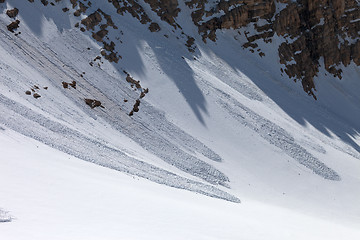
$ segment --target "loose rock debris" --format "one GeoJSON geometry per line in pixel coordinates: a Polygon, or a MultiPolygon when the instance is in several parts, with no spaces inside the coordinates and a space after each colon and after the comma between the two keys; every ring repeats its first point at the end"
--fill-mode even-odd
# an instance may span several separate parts
{"type": "Polygon", "coordinates": [[[86,104],[92,108],[92,109],[96,107],[100,107],[104,108],[104,106],[102,106],[101,102],[95,99],[84,99],[86,104]]]}

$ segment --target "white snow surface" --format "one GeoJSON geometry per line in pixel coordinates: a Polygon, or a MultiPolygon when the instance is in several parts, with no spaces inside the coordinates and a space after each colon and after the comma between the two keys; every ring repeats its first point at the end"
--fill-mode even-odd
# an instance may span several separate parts
{"type": "Polygon", "coordinates": [[[61,8],[69,5],[66,0],[55,6],[45,8],[40,2],[9,1],[0,7],[0,239],[327,239],[360,239],[360,95],[359,68],[353,64],[344,69],[343,80],[334,79],[322,69],[316,81],[318,102],[303,93],[300,83],[296,83],[281,74],[275,46],[284,40],[274,38],[273,46],[258,42],[266,56],[261,58],[242,49],[234,30],[219,31],[217,43],[203,44],[195,27],[189,23],[190,11],[182,5],[178,20],[186,34],[196,37],[197,51],[191,55],[184,45],[185,38],[166,23],[159,22],[162,29],[159,33],[152,33],[129,15],[117,15],[107,1],[93,2],[92,9],[100,8],[111,15],[119,30],[108,32],[111,39],[121,38],[122,44],[117,44],[116,49],[122,57],[118,65],[104,61],[102,65],[88,65],[99,54],[101,47],[88,34],[72,27],[77,21],[71,13],[62,13],[61,8]],[[124,69],[151,91],[141,100],[140,111],[130,118],[128,114],[140,93],[133,90],[125,80],[124,69]],[[5,15],[5,9],[19,7],[20,33],[17,37],[5,28],[12,20],[5,15]],[[83,98],[99,99],[105,108],[88,108],[83,98]],[[37,99],[24,93],[35,85],[41,97],[37,99]],[[61,82],[77,81],[77,89],[63,89],[61,82]]]}

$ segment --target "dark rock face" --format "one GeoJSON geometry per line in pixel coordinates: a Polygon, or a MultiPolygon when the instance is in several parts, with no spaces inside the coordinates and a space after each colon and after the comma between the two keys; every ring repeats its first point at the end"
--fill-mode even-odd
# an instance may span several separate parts
{"type": "Polygon", "coordinates": [[[312,0],[308,1],[301,1],[301,3],[292,3],[288,4],[290,11],[282,12],[277,16],[274,25],[274,29],[277,35],[282,36],[288,35],[295,40],[291,43],[283,43],[279,48],[280,62],[286,65],[285,72],[290,76],[298,79],[302,79],[304,90],[310,94],[314,95],[312,89],[315,89],[313,78],[317,74],[319,64],[323,64],[327,71],[337,77],[341,78],[341,69],[337,67],[341,63],[345,66],[349,65],[352,60],[356,65],[360,65],[359,59],[360,55],[359,49],[360,45],[359,35],[360,23],[356,21],[360,16],[359,6],[355,0],[335,0],[331,1],[319,0],[312,0]],[[291,59],[295,60],[296,64],[287,64],[291,59]],[[320,62],[321,57],[324,63],[320,62]]]}
{"type": "Polygon", "coordinates": [[[16,30],[19,26],[20,22],[21,21],[17,20],[13,22],[8,25],[7,28],[9,31],[14,32],[14,30],[16,30]]]}
{"type": "Polygon", "coordinates": [[[13,8],[15,9],[7,10],[6,13],[10,18],[14,18],[18,15],[19,11],[17,8],[13,8]]]}
{"type": "Polygon", "coordinates": [[[85,103],[93,109],[93,108],[100,107],[104,108],[101,103],[101,102],[95,99],[84,99],[85,103]]]}
{"type": "Polygon", "coordinates": [[[278,50],[280,63],[285,65],[285,73],[289,76],[301,81],[305,91],[316,98],[314,93],[315,87],[313,79],[317,74],[320,64],[324,65],[325,69],[336,77],[341,78],[341,70],[338,66],[342,64],[347,67],[351,61],[360,66],[360,42],[359,38],[360,24],[360,7],[356,0],[299,0],[295,2],[288,0],[221,0],[208,11],[206,0],[190,0],[185,3],[193,9],[192,16],[194,23],[198,26],[199,32],[203,37],[204,42],[208,39],[216,42],[216,29],[238,29],[252,23],[257,33],[251,36],[246,36],[248,41],[243,47],[257,48],[255,41],[260,39],[270,43],[275,34],[291,41],[286,41],[280,45],[278,50]],[[256,23],[261,19],[267,23],[260,26],[256,23]],[[220,13],[224,12],[221,16],[212,17],[220,13]]]}
{"type": "Polygon", "coordinates": [[[159,17],[164,21],[175,27],[177,27],[178,26],[175,19],[180,11],[180,8],[178,8],[178,1],[176,0],[159,0],[161,1],[155,0],[145,0],[145,2],[149,4],[154,12],[156,12],[159,17]]]}
{"type": "Polygon", "coordinates": [[[87,30],[94,30],[94,27],[99,24],[102,20],[102,18],[99,12],[97,11],[91,14],[86,18],[81,21],[81,23],[85,26],[87,30]]]}

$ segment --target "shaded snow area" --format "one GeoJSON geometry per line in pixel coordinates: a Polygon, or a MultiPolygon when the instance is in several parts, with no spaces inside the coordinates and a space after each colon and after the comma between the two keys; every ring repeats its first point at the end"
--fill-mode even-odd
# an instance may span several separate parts
{"type": "MultiPolygon", "coordinates": [[[[307,96],[299,85],[281,74],[276,49],[264,43],[257,43],[266,54],[262,58],[241,48],[241,37],[233,30],[217,32],[218,42],[203,43],[194,25],[188,23],[191,13],[181,2],[178,20],[184,31],[196,39],[196,51],[190,54],[179,32],[160,20],[161,32],[152,33],[129,14],[118,15],[107,1],[93,2],[89,11],[99,8],[111,15],[119,31],[109,31],[109,38],[117,41],[116,50],[122,57],[117,64],[104,60],[94,62],[102,48],[91,36],[91,32],[83,32],[73,27],[77,21],[74,16],[61,10],[71,4],[63,1],[46,9],[38,0],[33,3],[12,0],[0,5],[0,239],[267,239],[360,239],[360,120],[359,70],[354,64],[346,68],[341,81],[327,75],[320,69],[316,83],[318,102],[307,96]],[[127,83],[125,71],[150,91],[140,101],[139,111],[128,116],[141,92],[127,83]],[[11,21],[5,13],[7,8],[19,8],[20,25],[16,35],[6,28],[11,21]],[[84,99],[93,99],[101,102],[101,107],[90,108],[84,99]],[[76,87],[64,88],[63,82],[70,83],[76,81],[76,87]]],[[[272,44],[278,45],[284,40],[275,37],[272,44]]]]}

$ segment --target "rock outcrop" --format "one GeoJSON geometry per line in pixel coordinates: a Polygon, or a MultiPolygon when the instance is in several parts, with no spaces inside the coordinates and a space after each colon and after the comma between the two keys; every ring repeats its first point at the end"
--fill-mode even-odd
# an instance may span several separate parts
{"type": "Polygon", "coordinates": [[[180,11],[180,8],[178,8],[178,0],[159,0],[161,1],[155,0],[145,0],[145,2],[149,4],[154,12],[158,13],[157,14],[161,19],[162,20],[175,27],[180,26],[176,23],[176,19],[175,19],[180,11]]]}
{"type": "Polygon", "coordinates": [[[221,0],[216,4],[210,7],[207,0],[190,0],[185,3],[193,10],[192,18],[205,42],[209,39],[216,42],[216,31],[220,29],[239,29],[244,26],[253,25],[255,32],[251,35],[246,34],[247,42],[242,45],[249,48],[258,48],[257,40],[262,40],[269,43],[275,34],[284,38],[284,42],[278,47],[279,59],[280,63],[284,65],[284,70],[287,75],[295,80],[301,80],[305,91],[316,98],[314,93],[315,85],[313,80],[319,70],[319,66],[323,65],[325,69],[336,77],[341,78],[342,71],[338,66],[342,64],[346,66],[353,62],[360,66],[360,10],[359,3],[355,0],[300,0],[296,1],[286,0],[221,0]]]}
{"type": "Polygon", "coordinates": [[[8,10],[7,9],[6,14],[9,16],[7,17],[14,18],[18,15],[19,11],[17,8],[12,9],[8,10]]]}
{"type": "MultiPolygon", "coordinates": [[[[241,43],[242,47],[246,48],[262,57],[266,55],[259,47],[259,41],[274,45],[278,50],[280,70],[295,81],[301,81],[305,91],[316,99],[315,92],[316,88],[314,81],[321,65],[327,72],[338,78],[342,78],[342,66],[347,67],[351,62],[360,66],[360,3],[356,0],[221,0],[214,1],[204,0],[184,0],[185,5],[190,9],[192,20],[204,42],[211,41],[217,41],[217,30],[228,29],[243,30],[246,41],[241,43]],[[275,36],[283,40],[279,46],[274,44],[273,40],[275,36]]],[[[162,31],[160,21],[171,26],[172,32],[177,34],[176,38],[186,46],[189,52],[196,52],[196,37],[191,33],[185,33],[178,20],[181,9],[179,0],[146,0],[142,1],[130,0],[107,0],[115,9],[118,15],[129,14],[143,24],[152,32],[162,31]]],[[[92,4],[90,0],[69,0],[73,9],[61,8],[61,12],[68,14],[70,13],[79,18],[79,22],[75,25],[83,32],[89,31],[94,39],[104,45],[101,55],[110,62],[118,63],[122,57],[116,52],[115,39],[108,39],[109,32],[119,29],[113,22],[111,16],[99,9],[95,11],[90,8],[92,4]]],[[[8,25],[8,30],[13,31],[19,27],[19,19],[8,25]]],[[[55,0],[51,1],[41,0],[43,6],[52,5],[65,0],[55,0]]],[[[15,18],[18,13],[16,8],[7,12],[10,18],[15,18]]],[[[169,34],[163,34],[167,39],[169,34]]],[[[0,0],[1,4],[6,0],[0,0]]]]}

